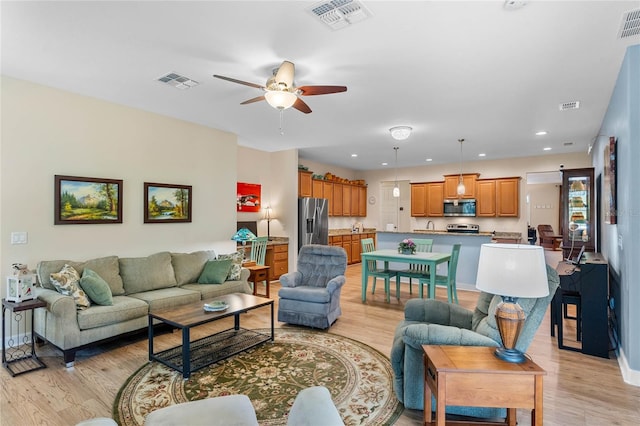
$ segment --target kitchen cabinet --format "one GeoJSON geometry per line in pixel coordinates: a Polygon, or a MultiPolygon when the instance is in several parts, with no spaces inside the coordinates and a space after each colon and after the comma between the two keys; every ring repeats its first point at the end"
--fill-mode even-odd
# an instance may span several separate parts
{"type": "Polygon", "coordinates": [[[561,205],[561,232],[563,236],[562,248],[564,258],[568,257],[571,251],[575,251],[574,256],[583,244],[586,251],[595,251],[594,242],[594,226],[595,222],[594,209],[594,168],[582,168],[580,169],[568,169],[562,170],[561,205]]]}
{"type": "Polygon", "coordinates": [[[333,217],[334,213],[333,184],[332,182],[323,180],[322,183],[323,187],[323,191],[324,199],[325,197],[328,201],[328,215],[333,217]]]}
{"type": "Polygon", "coordinates": [[[298,197],[312,197],[312,172],[302,170],[298,170],[298,197]]]}
{"type": "Polygon", "coordinates": [[[444,182],[429,182],[425,183],[411,183],[411,216],[418,217],[434,217],[443,216],[443,199],[444,182]]]}
{"type": "Polygon", "coordinates": [[[496,217],[496,179],[482,179],[476,181],[476,193],[477,197],[476,201],[476,217],[496,217]]]}
{"type": "Polygon", "coordinates": [[[351,216],[351,190],[350,186],[345,184],[341,184],[342,188],[342,216],[351,216]]]}
{"type": "Polygon", "coordinates": [[[328,197],[324,196],[324,191],[323,180],[317,179],[312,179],[312,197],[317,198],[326,198],[328,197]]]}
{"type": "Polygon", "coordinates": [[[496,215],[499,217],[519,217],[519,203],[520,199],[519,194],[519,189],[520,177],[514,177],[510,178],[501,178],[495,180],[496,190],[496,215]]]}
{"type": "Polygon", "coordinates": [[[342,238],[342,246],[345,251],[347,255],[347,264],[351,264],[352,262],[352,245],[351,247],[352,240],[352,236],[350,235],[343,235],[342,238]]]}
{"type": "Polygon", "coordinates": [[[356,216],[362,217],[366,217],[367,215],[367,205],[368,201],[367,192],[367,187],[365,186],[358,186],[358,195],[359,199],[358,208],[358,215],[356,216]]]}
{"type": "Polygon", "coordinates": [[[342,216],[343,208],[343,185],[339,183],[333,183],[333,195],[332,199],[333,203],[333,216],[342,216]]]}
{"type": "Polygon", "coordinates": [[[269,267],[269,281],[279,280],[280,276],[288,272],[288,244],[274,244],[272,245],[268,245],[265,256],[265,265],[269,267]]]}
{"type": "Polygon", "coordinates": [[[354,185],[350,185],[351,197],[351,205],[350,210],[351,216],[359,216],[359,187],[354,185]]]}
{"type": "Polygon", "coordinates": [[[476,188],[476,181],[479,175],[478,173],[474,173],[470,174],[463,174],[462,176],[465,187],[465,193],[460,196],[457,193],[457,187],[459,183],[460,174],[452,175],[445,175],[444,188],[444,199],[467,198],[471,199],[476,198],[475,190],[476,188]]]}
{"type": "Polygon", "coordinates": [[[361,252],[361,234],[353,234],[351,237],[351,259],[350,264],[356,263],[360,263],[361,261],[361,256],[360,258],[361,252]]]}

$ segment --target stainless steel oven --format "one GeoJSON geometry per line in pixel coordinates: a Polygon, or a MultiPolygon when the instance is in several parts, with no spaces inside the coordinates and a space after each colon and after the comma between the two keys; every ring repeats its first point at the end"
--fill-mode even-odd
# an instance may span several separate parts
{"type": "Polygon", "coordinates": [[[444,217],[456,217],[460,216],[471,217],[476,217],[476,199],[445,199],[444,202],[444,217]]]}

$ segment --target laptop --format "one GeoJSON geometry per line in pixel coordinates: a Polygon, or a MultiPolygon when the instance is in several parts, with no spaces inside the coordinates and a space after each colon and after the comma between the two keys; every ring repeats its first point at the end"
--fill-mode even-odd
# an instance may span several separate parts
{"type": "Polygon", "coordinates": [[[565,261],[574,265],[579,265],[582,257],[585,251],[585,245],[583,245],[580,250],[577,256],[574,258],[572,259],[570,258],[564,259],[567,260],[565,261]]]}

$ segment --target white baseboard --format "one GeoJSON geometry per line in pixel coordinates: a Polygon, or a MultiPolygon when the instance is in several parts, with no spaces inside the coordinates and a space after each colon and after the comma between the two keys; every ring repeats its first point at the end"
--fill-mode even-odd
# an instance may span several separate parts
{"type": "Polygon", "coordinates": [[[629,384],[640,387],[640,371],[631,369],[627,361],[627,359],[622,348],[618,348],[617,355],[618,362],[622,375],[624,381],[629,384]]]}

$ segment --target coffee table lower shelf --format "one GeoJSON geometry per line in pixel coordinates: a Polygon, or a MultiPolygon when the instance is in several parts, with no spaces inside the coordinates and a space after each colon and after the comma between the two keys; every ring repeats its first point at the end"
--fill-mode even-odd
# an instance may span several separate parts
{"type": "Polygon", "coordinates": [[[160,362],[180,372],[186,378],[190,373],[254,347],[271,340],[273,336],[252,330],[242,328],[238,329],[231,328],[212,335],[190,342],[189,358],[190,366],[186,375],[183,363],[183,347],[182,345],[150,355],[150,359],[160,362]]]}

